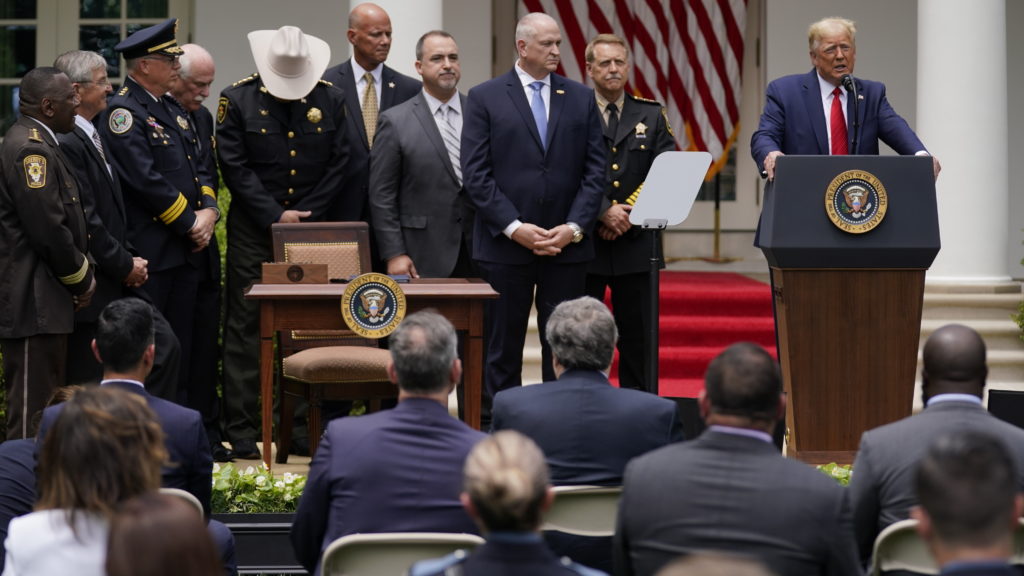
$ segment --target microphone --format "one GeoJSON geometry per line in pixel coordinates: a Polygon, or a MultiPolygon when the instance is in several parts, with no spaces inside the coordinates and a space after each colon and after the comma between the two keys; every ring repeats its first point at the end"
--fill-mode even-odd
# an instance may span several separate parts
{"type": "Polygon", "coordinates": [[[853,102],[853,106],[852,110],[853,116],[853,136],[850,154],[856,155],[858,153],[859,133],[860,126],[859,117],[859,97],[856,84],[851,74],[844,74],[841,78],[841,82],[848,93],[852,95],[851,101],[853,102]]]}

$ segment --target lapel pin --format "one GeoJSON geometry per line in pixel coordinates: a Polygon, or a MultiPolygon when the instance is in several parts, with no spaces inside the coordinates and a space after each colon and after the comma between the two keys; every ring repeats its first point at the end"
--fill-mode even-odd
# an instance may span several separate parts
{"type": "Polygon", "coordinates": [[[862,94],[858,94],[858,100],[864,100],[864,96],[862,94]]]}
{"type": "Polygon", "coordinates": [[[565,93],[565,91],[561,89],[557,89],[559,90],[556,90],[556,94],[560,95],[564,95],[565,93]]]}
{"type": "Polygon", "coordinates": [[[389,88],[395,88],[395,83],[393,82],[389,82],[388,85],[389,88]]]}

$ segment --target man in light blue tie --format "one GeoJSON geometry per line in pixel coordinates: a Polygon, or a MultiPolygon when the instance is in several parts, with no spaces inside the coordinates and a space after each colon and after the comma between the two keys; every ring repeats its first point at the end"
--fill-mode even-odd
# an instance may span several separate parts
{"type": "Polygon", "coordinates": [[[381,113],[371,153],[369,191],[372,224],[380,255],[386,264],[387,273],[432,278],[477,276],[472,269],[469,244],[473,214],[463,188],[460,161],[460,137],[466,100],[456,90],[461,75],[458,48],[454,38],[447,32],[436,30],[425,33],[416,44],[416,68],[422,78],[424,90],[410,99],[381,113]]]}
{"type": "Polygon", "coordinates": [[[531,303],[536,296],[545,381],[555,379],[545,332],[548,317],[558,303],[584,295],[587,262],[595,256],[590,236],[600,208],[605,182],[602,124],[592,89],[555,73],[560,61],[561,34],[556,22],[544,13],[529,13],[520,20],[515,33],[518,58],[513,70],[469,91],[462,135],[461,158],[465,188],[477,211],[473,239],[473,257],[483,276],[501,296],[489,302],[485,316],[487,343],[483,420],[489,420],[491,397],[501,390],[521,385],[522,355],[531,303]]]}

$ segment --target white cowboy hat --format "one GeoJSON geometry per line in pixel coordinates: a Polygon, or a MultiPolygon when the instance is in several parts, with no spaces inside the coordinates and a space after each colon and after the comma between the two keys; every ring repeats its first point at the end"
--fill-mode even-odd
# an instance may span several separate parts
{"type": "Polygon", "coordinates": [[[292,26],[284,26],[277,30],[260,30],[249,32],[248,37],[257,69],[264,84],[271,95],[286,100],[297,100],[306,96],[310,93],[326,69],[330,60],[330,48],[326,41],[304,33],[299,28],[292,26]]]}

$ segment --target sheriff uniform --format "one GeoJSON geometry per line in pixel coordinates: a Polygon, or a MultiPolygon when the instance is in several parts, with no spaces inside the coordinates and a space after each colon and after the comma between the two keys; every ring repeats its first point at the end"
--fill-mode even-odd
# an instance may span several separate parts
{"type": "MultiPolygon", "coordinates": [[[[650,309],[650,238],[637,226],[633,226],[617,239],[607,241],[594,234],[596,258],[588,265],[587,294],[603,301],[606,287],[610,287],[615,319],[619,332],[619,382],[622,387],[647,390],[646,351],[649,345],[650,309]]],[[[675,141],[661,103],[635,97],[626,92],[622,101],[616,104],[618,124],[612,135],[606,128],[606,142],[608,146],[607,185],[601,211],[602,215],[612,203],[634,205],[655,157],[662,152],[675,149],[675,141]]],[[[598,96],[598,102],[607,126],[609,122],[608,104],[598,96]]]]}
{"type": "MultiPolygon", "coordinates": [[[[241,455],[254,454],[248,449],[257,436],[260,418],[258,411],[258,352],[259,304],[245,299],[242,292],[261,277],[261,264],[273,260],[270,228],[286,210],[310,211],[303,221],[323,221],[332,202],[343,196],[348,152],[345,136],[344,92],[321,78],[316,61],[330,59],[319,50],[327,45],[313,37],[303,35],[313,54],[305,83],[289,81],[287,98],[278,98],[268,90],[283,80],[256,73],[235,83],[221,92],[217,114],[217,155],[224,180],[233,197],[227,223],[226,300],[223,362],[226,436],[241,455]]],[[[266,64],[257,56],[258,67],[266,64]]],[[[263,46],[257,40],[253,51],[263,46]]]]}
{"type": "MultiPolygon", "coordinates": [[[[219,296],[218,253],[214,235],[205,249],[196,251],[188,233],[197,223],[196,211],[207,208],[218,209],[213,177],[199,155],[200,141],[186,111],[168,94],[151,94],[129,75],[121,88],[110,100],[107,109],[99,121],[99,128],[108,159],[117,172],[124,197],[128,228],[128,240],[148,262],[149,279],[143,286],[155,305],[168,320],[181,344],[181,366],[179,382],[179,399],[188,404],[194,403],[184,394],[190,382],[211,387],[215,385],[217,315],[208,311],[216,309],[219,296]]],[[[176,57],[182,53],[173,36],[177,21],[172,18],[160,24],[138,31],[115,47],[128,61],[154,54],[176,57]]]]}
{"type": "Polygon", "coordinates": [[[30,437],[30,417],[45,407],[55,388],[63,386],[67,335],[73,331],[75,298],[87,292],[94,279],[87,256],[88,238],[76,180],[59,149],[53,133],[43,124],[28,116],[21,116],[7,133],[0,149],[3,177],[0,181],[0,345],[3,355],[7,397],[7,439],[30,437]]]}

